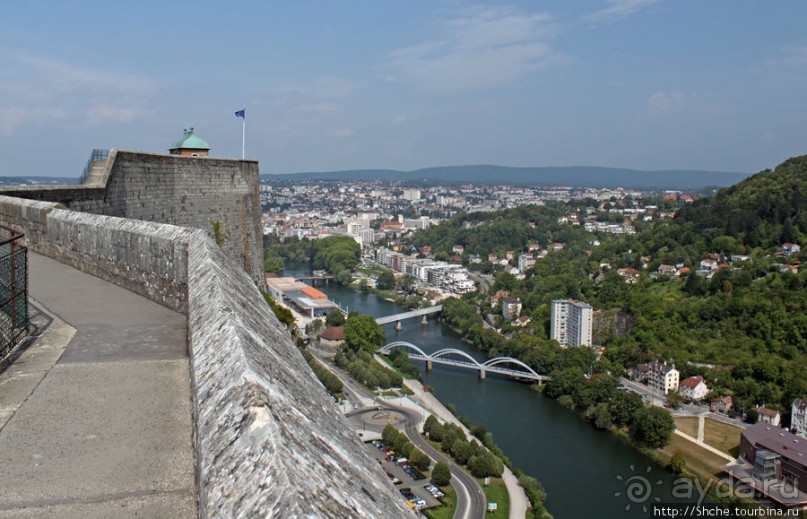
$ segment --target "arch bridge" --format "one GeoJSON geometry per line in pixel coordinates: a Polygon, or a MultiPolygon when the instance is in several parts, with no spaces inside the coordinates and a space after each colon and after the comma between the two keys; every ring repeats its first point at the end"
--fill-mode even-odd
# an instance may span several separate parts
{"type": "Polygon", "coordinates": [[[411,343],[403,341],[396,341],[385,345],[378,353],[389,354],[395,350],[402,350],[408,353],[410,359],[425,362],[427,370],[431,370],[434,364],[438,364],[474,370],[478,371],[480,379],[485,379],[487,373],[499,374],[519,379],[531,380],[541,383],[550,380],[548,376],[539,374],[520,360],[509,357],[496,357],[481,363],[464,351],[452,348],[446,348],[430,354],[425,352],[417,346],[411,343]]]}

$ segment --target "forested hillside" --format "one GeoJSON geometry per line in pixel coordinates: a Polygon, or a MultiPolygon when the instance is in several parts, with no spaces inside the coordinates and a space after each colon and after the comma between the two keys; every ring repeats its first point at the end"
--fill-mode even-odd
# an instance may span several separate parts
{"type": "Polygon", "coordinates": [[[585,232],[581,226],[558,225],[558,215],[583,208],[591,202],[574,202],[526,208],[485,215],[462,216],[415,236],[414,244],[444,253],[454,244],[465,245],[465,255],[507,250],[523,251],[536,240],[543,248],[552,242],[563,242],[566,248],[548,253],[520,280],[507,273],[499,273],[491,292],[504,289],[523,300],[523,313],[533,320],[524,330],[504,324],[504,336],[482,329],[482,314],[492,311],[487,296],[477,295],[446,305],[445,317],[453,326],[467,330],[468,338],[493,354],[515,354],[543,373],[576,367],[588,372],[591,359],[563,351],[548,340],[549,302],[557,298],[579,298],[593,305],[595,310],[621,314],[629,329],[603,331],[597,342],[606,349],[603,358],[594,365],[594,371],[618,373],[636,363],[656,359],[674,361],[684,376],[703,374],[716,394],[733,394],[738,408],[766,404],[787,411],[793,398],[807,396],[807,272],[801,267],[806,254],[782,249],[784,243],[802,244],[807,234],[807,199],[803,196],[807,185],[807,156],[788,160],[773,171],[765,171],[679,210],[673,220],[655,220],[633,235],[619,236],[585,232]],[[659,274],[659,265],[677,266],[675,275],[659,274]],[[619,269],[636,269],[636,283],[629,281],[619,269]],[[703,267],[704,260],[715,265],[708,270],[703,267]]]}

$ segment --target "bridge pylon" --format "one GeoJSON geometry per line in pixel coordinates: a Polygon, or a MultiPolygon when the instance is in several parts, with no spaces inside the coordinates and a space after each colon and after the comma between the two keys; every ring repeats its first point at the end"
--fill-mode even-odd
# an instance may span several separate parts
{"type": "Polygon", "coordinates": [[[481,380],[485,380],[486,378],[486,370],[483,368],[482,367],[479,371],[479,377],[481,380]]]}
{"type": "Polygon", "coordinates": [[[401,320],[399,320],[396,322],[396,326],[393,328],[397,331],[401,331],[403,329],[401,320]]]}
{"type": "Polygon", "coordinates": [[[427,371],[431,371],[433,367],[433,364],[431,360],[427,360],[426,363],[426,369],[427,371]]]}
{"type": "Polygon", "coordinates": [[[422,317],[421,324],[423,325],[427,325],[428,323],[428,319],[427,314],[424,314],[422,317]]]}

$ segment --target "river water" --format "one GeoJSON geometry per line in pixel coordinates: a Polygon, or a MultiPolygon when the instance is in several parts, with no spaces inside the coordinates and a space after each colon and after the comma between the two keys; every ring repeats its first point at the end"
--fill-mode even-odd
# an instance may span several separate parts
{"type": "MultiPolygon", "coordinates": [[[[677,502],[673,497],[674,477],[610,433],[598,431],[575,412],[562,407],[557,402],[530,389],[529,385],[489,375],[486,380],[479,380],[475,371],[437,366],[429,373],[420,364],[425,384],[433,387],[436,395],[443,403],[453,403],[460,413],[477,425],[483,425],[493,434],[494,440],[517,467],[540,480],[548,494],[547,507],[557,519],[602,518],[652,518],[651,504],[677,502]]],[[[456,348],[467,352],[479,360],[485,360],[484,353],[463,342],[451,329],[432,318],[428,324],[422,325],[419,318],[403,321],[403,331],[396,332],[392,324],[385,326],[388,341],[403,340],[415,344],[428,353],[444,348],[456,348]]],[[[378,317],[406,311],[403,307],[380,298],[331,283],[327,286],[319,286],[330,298],[353,311],[378,317]]],[[[292,276],[309,272],[302,268],[287,268],[285,275],[292,276]]]]}

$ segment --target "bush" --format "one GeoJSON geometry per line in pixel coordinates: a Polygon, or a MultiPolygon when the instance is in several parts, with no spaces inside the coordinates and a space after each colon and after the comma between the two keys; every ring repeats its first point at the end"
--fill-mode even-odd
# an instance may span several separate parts
{"type": "Polygon", "coordinates": [[[427,471],[432,461],[423,452],[416,448],[415,447],[408,456],[409,464],[419,471],[427,471]]]}

